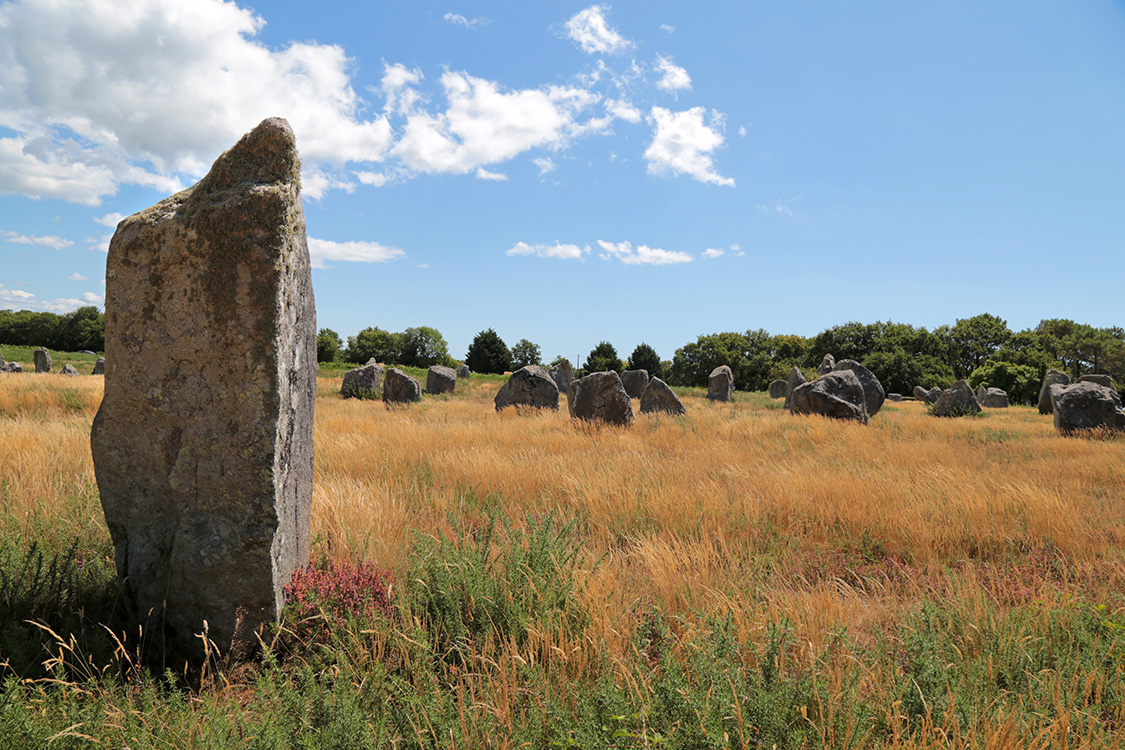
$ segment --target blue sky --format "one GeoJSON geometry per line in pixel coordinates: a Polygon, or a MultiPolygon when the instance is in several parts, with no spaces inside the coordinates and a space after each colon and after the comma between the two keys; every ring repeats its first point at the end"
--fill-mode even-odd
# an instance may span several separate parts
{"type": "Polygon", "coordinates": [[[0,308],[61,311],[103,302],[106,246],[116,221],[199,179],[219,153],[266,116],[286,116],[298,133],[319,325],[348,336],[371,324],[394,331],[425,324],[439,329],[460,358],[477,330],[494,327],[509,344],[528,337],[546,356],[583,356],[604,339],[625,356],[645,340],[665,358],[701,333],[758,328],[807,336],[844,321],[893,320],[932,327],[986,311],[1002,316],[1014,330],[1057,316],[1105,327],[1125,322],[1125,2],[613,2],[219,2],[215,0],[30,0],[0,4],[0,308]]]}

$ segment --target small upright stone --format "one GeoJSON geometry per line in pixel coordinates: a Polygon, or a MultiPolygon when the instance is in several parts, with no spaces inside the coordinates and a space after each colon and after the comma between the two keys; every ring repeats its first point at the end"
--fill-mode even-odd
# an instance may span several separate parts
{"type": "Polygon", "coordinates": [[[384,374],[384,367],[380,365],[372,358],[364,366],[350,370],[345,373],[340,393],[343,398],[375,398],[381,386],[384,374]]]}
{"type": "Polygon", "coordinates": [[[943,391],[933,407],[933,416],[944,417],[959,417],[979,413],[981,408],[968,382],[962,379],[955,382],[951,388],[943,391]]]}
{"type": "Polygon", "coordinates": [[[774,380],[769,385],[769,395],[771,399],[784,399],[788,394],[788,383],[784,380],[774,380]]]}
{"type": "Polygon", "coordinates": [[[559,408],[559,389],[546,369],[538,365],[528,365],[517,370],[501,388],[494,400],[495,411],[500,411],[508,406],[557,409],[559,408]]]}
{"type": "Polygon", "coordinates": [[[787,392],[785,398],[785,408],[788,409],[791,407],[791,402],[792,394],[795,389],[808,381],[800,369],[794,366],[791,370],[787,382],[787,392]]]}
{"type": "Polygon", "coordinates": [[[556,384],[561,394],[568,394],[570,385],[575,379],[573,369],[569,360],[564,358],[550,368],[549,373],[556,384]]]}
{"type": "Polygon", "coordinates": [[[651,378],[648,383],[640,399],[640,410],[641,414],[650,413],[665,413],[677,416],[686,415],[686,410],[680,400],[668,385],[662,380],[658,378],[651,378]]]}
{"type": "Polygon", "coordinates": [[[708,381],[708,389],[707,398],[714,401],[727,402],[731,400],[733,392],[733,375],[730,367],[726,365],[720,365],[713,370],[710,375],[708,381]]]}
{"type": "Polygon", "coordinates": [[[467,364],[462,364],[458,369],[456,374],[458,378],[470,378],[472,374],[471,370],[467,364]]]}
{"type": "Polygon", "coordinates": [[[869,418],[875,416],[881,408],[885,400],[885,391],[880,381],[871,371],[853,359],[844,359],[834,364],[834,371],[850,370],[855,373],[864,389],[867,413],[869,418]]]}
{"type": "Polygon", "coordinates": [[[450,393],[454,391],[457,378],[456,372],[451,368],[438,365],[434,365],[429,368],[427,373],[426,392],[431,394],[450,393]]]}
{"type": "Polygon", "coordinates": [[[1052,414],[1052,402],[1050,394],[1050,387],[1053,385],[1060,385],[1065,386],[1071,383],[1070,377],[1065,373],[1057,369],[1051,368],[1046,373],[1039,393],[1038,404],[1038,410],[1040,414],[1052,414]]]}
{"type": "Polygon", "coordinates": [[[634,416],[630,399],[623,386],[619,375],[613,371],[592,373],[574,382],[568,395],[568,405],[570,416],[574,419],[624,426],[633,425],[634,416]]]}
{"type": "Polygon", "coordinates": [[[422,387],[418,380],[397,368],[388,368],[385,373],[383,387],[383,399],[386,404],[400,404],[415,403],[421,401],[422,387]]]}
{"type": "Polygon", "coordinates": [[[644,369],[638,369],[636,370],[626,370],[620,376],[624,388],[631,398],[640,399],[650,380],[648,371],[644,369]]]}
{"type": "Polygon", "coordinates": [[[868,423],[864,388],[856,374],[852,370],[844,369],[831,372],[799,386],[791,392],[789,409],[792,414],[815,414],[840,419],[857,421],[864,425],[868,423]]]}
{"type": "Polygon", "coordinates": [[[33,351],[33,360],[36,373],[45,373],[50,372],[52,365],[52,359],[49,351],[45,348],[40,347],[33,351]]]}
{"type": "Polygon", "coordinates": [[[75,376],[79,374],[76,368],[72,364],[68,363],[62,367],[61,372],[62,375],[75,376]]]}
{"type": "Polygon", "coordinates": [[[308,564],[313,470],[313,418],[316,389],[316,324],[295,137],[285,119],[267,119],[221,156],[201,182],[120,222],[109,246],[106,275],[105,355],[115,365],[105,376],[105,395],[93,424],[91,444],[98,487],[113,543],[123,603],[154,643],[174,642],[198,651],[202,632],[224,653],[240,654],[258,644],[256,630],[278,616],[291,575],[308,564]]]}
{"type": "Polygon", "coordinates": [[[825,354],[820,364],[817,368],[817,375],[821,376],[833,371],[836,369],[836,362],[832,354],[825,354]]]}
{"type": "Polygon", "coordinates": [[[96,362],[92,371],[91,375],[105,375],[105,357],[99,357],[96,362]]]}

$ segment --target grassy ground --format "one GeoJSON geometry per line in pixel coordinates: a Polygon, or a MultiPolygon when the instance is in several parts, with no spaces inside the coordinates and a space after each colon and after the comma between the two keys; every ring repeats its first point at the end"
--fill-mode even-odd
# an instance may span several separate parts
{"type": "Polygon", "coordinates": [[[1125,439],[1063,439],[1032,409],[1015,407],[975,419],[936,420],[914,401],[887,405],[868,427],[788,415],[761,394],[738,394],[732,404],[715,404],[684,389],[688,418],[640,416],[632,429],[576,427],[561,412],[496,414],[491,405],[501,378],[461,380],[457,393],[390,410],[380,402],[339,399],[343,371],[321,370],[317,403],[314,571],[295,579],[284,621],[254,664],[224,665],[218,657],[200,671],[160,662],[161,645],[121,621],[109,544],[91,468],[88,435],[103,379],[37,375],[0,377],[0,748],[51,747],[542,747],[1118,747],[1125,744],[1125,439]]]}

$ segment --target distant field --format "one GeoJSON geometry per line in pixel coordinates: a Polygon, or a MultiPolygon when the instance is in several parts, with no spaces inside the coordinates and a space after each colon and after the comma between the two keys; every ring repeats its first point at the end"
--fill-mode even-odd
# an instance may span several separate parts
{"type": "Polygon", "coordinates": [[[341,616],[330,589],[298,618],[295,610],[264,661],[224,672],[154,674],[129,665],[159,661],[159,646],[129,633],[112,640],[100,623],[121,627],[113,592],[112,554],[93,479],[88,436],[104,379],[38,375],[0,376],[0,678],[0,739],[1,747],[117,747],[1119,747],[1125,736],[1125,438],[1061,438],[1035,409],[1015,407],[957,421],[932,418],[918,402],[888,403],[869,426],[789,416],[763,394],[737,394],[733,404],[711,404],[699,390],[680,389],[688,418],[640,416],[632,429],[578,427],[560,412],[496,414],[491,404],[502,378],[459,380],[457,392],[402,409],[338,397],[344,371],[321,370],[316,416],[315,559],[330,578],[368,562],[389,575],[369,590],[387,597],[393,616],[374,606],[341,616]]]}

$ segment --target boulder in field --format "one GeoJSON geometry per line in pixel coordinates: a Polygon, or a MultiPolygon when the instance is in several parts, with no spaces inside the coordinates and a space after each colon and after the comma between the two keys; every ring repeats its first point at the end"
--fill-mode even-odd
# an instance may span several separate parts
{"type": "Polygon", "coordinates": [[[894,402],[899,402],[903,401],[903,395],[896,393],[886,393],[886,400],[894,402]]]}
{"type": "Polygon", "coordinates": [[[390,368],[385,371],[383,386],[383,400],[385,404],[407,404],[421,401],[422,387],[418,380],[397,368],[390,368]]]}
{"type": "Polygon", "coordinates": [[[92,371],[91,375],[105,375],[105,357],[99,357],[96,362],[92,371]]]}
{"type": "Polygon", "coordinates": [[[979,413],[981,408],[968,382],[962,379],[955,382],[951,388],[944,390],[934,405],[933,414],[939,417],[959,417],[979,413]]]}
{"type": "Polygon", "coordinates": [[[573,382],[568,397],[568,405],[570,416],[575,419],[591,422],[598,422],[621,426],[633,425],[634,415],[630,399],[622,384],[619,375],[613,371],[592,373],[573,382]]]}
{"type": "Polygon", "coordinates": [[[458,378],[469,378],[472,374],[471,370],[467,364],[462,364],[458,369],[456,374],[458,378]]]}
{"type": "Polygon", "coordinates": [[[785,398],[785,408],[789,409],[791,405],[792,392],[798,387],[808,381],[800,369],[794,366],[791,370],[787,380],[787,392],[785,398]]]}
{"type": "Polygon", "coordinates": [[[835,363],[834,371],[850,370],[855,373],[864,389],[867,412],[869,418],[875,416],[882,407],[885,400],[885,392],[881,383],[875,375],[863,365],[852,359],[844,359],[835,363]]]}
{"type": "Polygon", "coordinates": [[[774,380],[769,385],[769,395],[771,399],[784,399],[788,393],[788,383],[784,380],[774,380]]]}
{"type": "Polygon", "coordinates": [[[1050,387],[1053,385],[1070,385],[1071,381],[1069,376],[1065,373],[1057,369],[1051,368],[1046,373],[1039,393],[1038,402],[1038,410],[1040,414],[1052,414],[1052,405],[1050,393],[1050,387]]]}
{"type": "Polygon", "coordinates": [[[564,358],[550,368],[549,373],[551,377],[557,385],[559,393],[564,394],[568,394],[570,385],[576,379],[570,361],[564,358]]]}
{"type": "Polygon", "coordinates": [[[733,392],[733,374],[730,367],[726,365],[720,365],[711,372],[708,381],[708,389],[707,398],[714,401],[727,402],[731,400],[733,392]]]}
{"type": "Polygon", "coordinates": [[[202,632],[224,653],[238,655],[257,646],[259,627],[276,618],[284,602],[283,588],[309,559],[313,464],[313,421],[317,375],[315,310],[300,187],[300,165],[293,133],[285,119],[267,119],[221,156],[199,183],[119,222],[108,249],[105,298],[105,355],[115,365],[105,376],[105,394],[93,424],[91,441],[96,480],[113,543],[122,602],[153,643],[175,643],[198,652],[202,632]]]}
{"type": "Polygon", "coordinates": [[[1079,377],[1076,382],[1091,382],[1102,386],[1108,389],[1112,392],[1114,401],[1118,409],[1122,409],[1122,402],[1115,383],[1110,375],[1106,374],[1086,374],[1079,377]]]}
{"type": "Polygon", "coordinates": [[[22,373],[22,366],[20,363],[12,361],[0,367],[0,373],[22,373]]]}
{"type": "Polygon", "coordinates": [[[975,395],[980,406],[984,408],[1008,408],[1010,404],[1008,396],[1006,392],[1000,388],[986,387],[982,386],[975,395]]]}
{"type": "Polygon", "coordinates": [[[623,386],[631,398],[639,399],[643,396],[644,391],[650,380],[648,371],[644,369],[639,369],[635,370],[627,370],[621,373],[620,377],[623,386]]]}
{"type": "Polygon", "coordinates": [[[928,390],[919,385],[916,385],[913,390],[913,395],[916,400],[924,402],[926,401],[928,394],[928,390]]]}
{"type": "Polygon", "coordinates": [[[640,410],[641,414],[652,413],[665,413],[677,416],[686,414],[686,410],[681,401],[667,384],[659,378],[651,378],[646,386],[640,400],[640,410]]]}
{"type": "Polygon", "coordinates": [[[1113,389],[1092,381],[1080,381],[1070,385],[1055,384],[1050,388],[1055,427],[1060,433],[1067,434],[1100,428],[1119,430],[1125,430],[1125,414],[1112,397],[1117,394],[1113,389]]]}
{"type": "Polygon", "coordinates": [[[540,408],[559,409],[559,390],[554,380],[546,369],[538,365],[528,365],[514,372],[500,389],[494,400],[495,410],[500,411],[509,406],[520,408],[540,408]]]}
{"type": "Polygon", "coordinates": [[[364,366],[350,370],[345,373],[340,393],[343,398],[375,398],[381,386],[384,375],[384,367],[371,359],[364,366]]]}
{"type": "Polygon", "coordinates": [[[428,368],[426,386],[426,392],[431,394],[450,393],[454,391],[457,378],[456,372],[451,368],[439,365],[435,365],[428,368]]]}
{"type": "Polygon", "coordinates": [[[45,348],[40,347],[34,350],[33,355],[33,361],[36,373],[43,373],[50,372],[52,365],[52,360],[50,352],[45,348]]]}
{"type": "Polygon", "coordinates": [[[791,392],[789,409],[792,414],[813,414],[840,419],[857,421],[864,425],[868,423],[864,388],[858,377],[853,371],[845,369],[831,372],[799,386],[791,392]]]}
{"type": "Polygon", "coordinates": [[[79,374],[76,368],[72,364],[68,363],[62,367],[61,372],[62,375],[75,376],[79,374]]]}
{"type": "Polygon", "coordinates": [[[817,368],[817,375],[820,376],[836,370],[836,362],[834,356],[831,354],[825,354],[817,368]]]}

